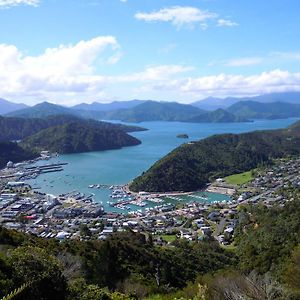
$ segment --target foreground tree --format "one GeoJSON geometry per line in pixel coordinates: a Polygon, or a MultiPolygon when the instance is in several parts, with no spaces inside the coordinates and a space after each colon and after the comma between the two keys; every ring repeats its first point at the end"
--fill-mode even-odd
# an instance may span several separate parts
{"type": "Polygon", "coordinates": [[[65,277],[63,276],[61,266],[57,259],[53,256],[48,254],[46,250],[37,247],[28,247],[19,247],[12,251],[9,258],[12,269],[12,278],[15,285],[20,286],[25,283],[28,286],[22,295],[22,299],[36,299],[45,300],[56,299],[58,300],[66,298],[67,285],[65,277]]]}

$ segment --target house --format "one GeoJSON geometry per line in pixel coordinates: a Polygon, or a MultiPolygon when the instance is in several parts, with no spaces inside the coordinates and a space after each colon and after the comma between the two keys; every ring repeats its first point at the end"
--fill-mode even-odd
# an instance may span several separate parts
{"type": "Polygon", "coordinates": [[[215,222],[219,220],[220,213],[218,211],[214,211],[210,213],[209,213],[207,217],[208,219],[215,222]]]}
{"type": "Polygon", "coordinates": [[[224,233],[231,235],[233,234],[234,230],[234,228],[232,227],[227,227],[224,231],[224,233]]]}
{"type": "Polygon", "coordinates": [[[208,226],[204,226],[200,228],[200,229],[204,236],[205,235],[210,236],[211,234],[211,228],[208,226]]]}
{"type": "Polygon", "coordinates": [[[24,182],[8,182],[7,185],[8,189],[9,187],[13,188],[17,188],[19,187],[30,186],[24,182]]]}

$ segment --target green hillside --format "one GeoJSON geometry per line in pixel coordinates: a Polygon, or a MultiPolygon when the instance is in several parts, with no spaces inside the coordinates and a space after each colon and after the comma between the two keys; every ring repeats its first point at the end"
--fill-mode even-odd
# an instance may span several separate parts
{"type": "Polygon", "coordinates": [[[83,119],[70,115],[56,115],[54,116],[49,116],[43,119],[41,118],[28,118],[6,117],[0,117],[0,141],[6,141],[21,140],[44,129],[54,126],[61,125],[71,122],[78,122],[101,129],[105,128],[110,129],[110,128],[122,130],[126,132],[132,132],[136,131],[147,130],[137,126],[131,126],[120,124],[115,124],[93,120],[87,120],[83,119]]]}
{"type": "Polygon", "coordinates": [[[198,115],[205,112],[205,111],[189,105],[180,104],[175,102],[163,102],[147,101],[134,107],[129,109],[125,109],[107,112],[104,119],[110,119],[119,120],[127,122],[133,122],[156,121],[182,121],[198,115]]]}
{"type": "Polygon", "coordinates": [[[137,139],[129,135],[123,131],[107,123],[100,124],[94,127],[94,122],[91,124],[84,122],[70,122],[65,124],[48,128],[41,131],[29,137],[24,139],[21,143],[22,146],[28,149],[43,150],[49,150],[53,152],[64,153],[73,153],[93,151],[99,151],[113,149],[117,149],[126,146],[131,146],[140,144],[141,142],[137,139]]]}
{"type": "Polygon", "coordinates": [[[264,118],[273,119],[293,117],[300,117],[300,104],[295,104],[283,102],[262,103],[254,101],[243,101],[236,103],[229,107],[228,111],[240,117],[256,119],[260,119],[264,118]]]}
{"type": "Polygon", "coordinates": [[[241,134],[225,134],[212,136],[197,142],[185,144],[176,149],[153,165],[149,170],[134,180],[130,187],[134,191],[151,191],[155,192],[178,191],[192,191],[203,187],[213,178],[244,172],[254,168],[262,164],[270,163],[273,158],[282,157],[289,155],[296,155],[300,154],[300,121],[287,129],[268,131],[259,131],[241,134]]]}
{"type": "Polygon", "coordinates": [[[29,150],[26,150],[19,146],[18,144],[10,142],[0,142],[0,168],[1,168],[5,167],[8,161],[12,161],[15,163],[26,160],[32,159],[38,156],[37,154],[29,150]]]}
{"type": "Polygon", "coordinates": [[[186,122],[202,123],[206,122],[207,123],[218,123],[245,122],[249,122],[249,120],[243,117],[237,116],[223,109],[217,109],[217,110],[210,112],[204,113],[186,120],[186,122]]]}
{"type": "Polygon", "coordinates": [[[143,234],[137,234],[130,231],[114,234],[104,241],[94,240],[87,241],[73,240],[60,242],[55,239],[45,239],[0,227],[0,297],[4,297],[14,290],[14,297],[8,299],[83,300],[123,300],[146,299],[168,300],[179,299],[203,299],[207,300],[224,299],[299,299],[300,291],[299,279],[300,265],[299,231],[300,225],[299,212],[300,206],[299,189],[288,189],[281,192],[283,197],[293,197],[295,201],[288,201],[285,206],[267,208],[261,205],[255,206],[243,206],[238,213],[239,223],[235,231],[235,247],[231,250],[222,248],[214,239],[192,242],[181,239],[174,240],[171,246],[159,247],[143,234]]]}

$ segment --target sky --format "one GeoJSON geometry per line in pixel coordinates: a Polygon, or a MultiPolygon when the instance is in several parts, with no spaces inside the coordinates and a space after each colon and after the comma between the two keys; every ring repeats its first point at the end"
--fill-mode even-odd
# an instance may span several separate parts
{"type": "Polygon", "coordinates": [[[44,101],[67,105],[72,105],[84,102],[89,103],[96,101],[105,103],[117,100],[148,99],[189,103],[208,97],[248,96],[274,92],[293,91],[300,91],[300,0],[135,0],[0,0],[0,97],[15,102],[21,102],[31,105],[44,101]]]}

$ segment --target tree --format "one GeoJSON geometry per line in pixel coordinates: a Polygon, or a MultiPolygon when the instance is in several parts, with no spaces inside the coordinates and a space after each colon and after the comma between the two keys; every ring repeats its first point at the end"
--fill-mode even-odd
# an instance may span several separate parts
{"type": "Polygon", "coordinates": [[[9,259],[12,269],[12,278],[15,285],[18,286],[25,284],[29,286],[23,299],[38,299],[42,300],[53,299],[65,299],[67,286],[65,277],[62,274],[61,266],[57,259],[52,255],[48,254],[46,250],[37,247],[27,246],[17,248],[10,253],[9,259]]]}

